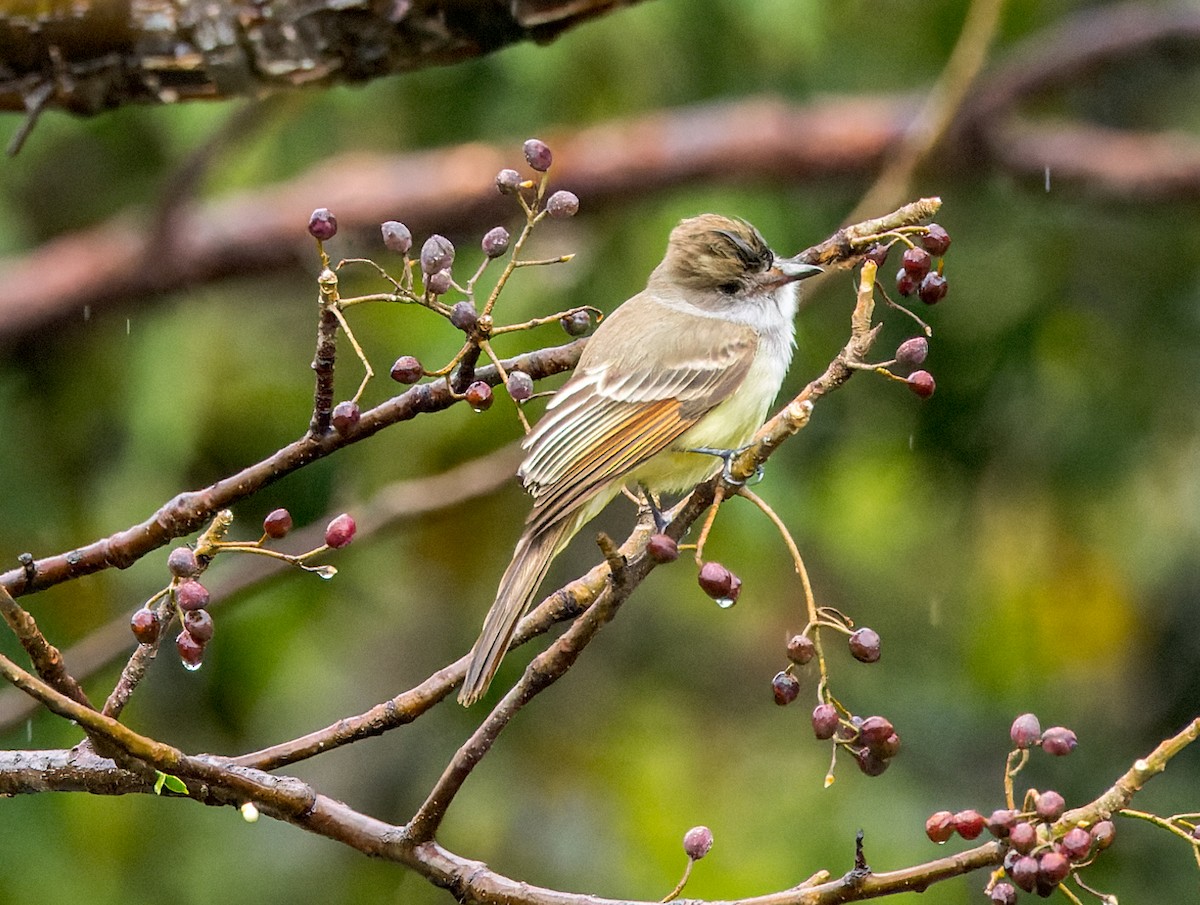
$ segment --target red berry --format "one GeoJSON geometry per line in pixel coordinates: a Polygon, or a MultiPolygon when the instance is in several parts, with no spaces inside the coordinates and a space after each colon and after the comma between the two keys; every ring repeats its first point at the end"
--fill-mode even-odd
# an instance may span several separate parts
{"type": "Polygon", "coordinates": [[[269,513],[264,519],[263,524],[264,534],[273,539],[280,539],[286,536],[293,526],[292,518],[287,508],[277,508],[269,513]]]}
{"type": "Polygon", "coordinates": [[[873,748],[862,748],[855,751],[855,758],[861,772],[868,776],[879,776],[889,767],[889,760],[879,755],[873,748]]]}
{"type": "Polygon", "coordinates": [[[647,552],[651,559],[660,564],[676,560],[679,555],[678,544],[674,539],[661,532],[651,536],[647,542],[647,552]]]}
{"type": "Polygon", "coordinates": [[[1091,827],[1090,832],[1098,850],[1103,850],[1109,847],[1115,839],[1115,826],[1113,822],[1109,820],[1101,820],[1091,827]]]}
{"type": "Polygon", "coordinates": [[[936,272],[931,272],[922,279],[918,289],[919,298],[926,304],[932,305],[942,300],[948,292],[948,283],[944,276],[936,272]]]}
{"type": "Polygon", "coordinates": [[[351,400],[345,400],[335,405],[331,413],[330,420],[333,427],[340,434],[344,434],[353,429],[358,423],[362,414],[357,403],[351,400]]]}
{"type": "Polygon", "coordinates": [[[926,232],[921,238],[921,242],[925,249],[932,255],[943,256],[951,245],[951,237],[945,229],[936,223],[931,223],[927,228],[926,232]]]}
{"type": "Polygon", "coordinates": [[[832,739],[839,726],[839,717],[836,709],[832,704],[822,703],[815,707],[812,714],[812,726],[817,740],[825,740],[832,739]]]}
{"type": "Polygon", "coordinates": [[[1059,726],[1048,728],[1042,735],[1041,742],[1043,750],[1054,756],[1065,756],[1070,754],[1078,744],[1076,735],[1072,730],[1059,726]]]}
{"type": "Polygon", "coordinates": [[[313,211],[308,224],[308,230],[313,237],[321,241],[326,241],[334,237],[337,232],[337,219],[327,208],[320,208],[313,211]]]}
{"type": "Polygon", "coordinates": [[[792,637],[787,643],[787,655],[789,660],[798,665],[803,665],[811,661],[815,654],[815,643],[806,635],[799,634],[792,637]]]}
{"type": "Polygon", "coordinates": [[[1018,823],[1009,830],[1009,842],[1013,849],[1023,854],[1028,854],[1037,845],[1037,830],[1031,823],[1018,823]]]}
{"type": "Polygon", "coordinates": [[[902,263],[903,269],[919,280],[931,271],[931,255],[922,248],[911,247],[906,249],[902,257],[902,263]]]}
{"type": "Polygon", "coordinates": [[[196,576],[200,570],[199,564],[193,550],[185,546],[181,546],[172,550],[168,557],[167,564],[168,569],[172,576],[178,578],[188,578],[196,576]]]}
{"type": "Polygon", "coordinates": [[[727,605],[732,605],[740,595],[741,581],[733,572],[718,562],[710,561],[702,566],[698,576],[698,583],[707,595],[716,600],[721,601],[728,601],[727,605]]]}
{"type": "Polygon", "coordinates": [[[1009,871],[1009,875],[1015,884],[1026,892],[1032,892],[1037,884],[1038,872],[1038,860],[1028,855],[1024,855],[1017,860],[1009,871]]]}
{"type": "Polygon", "coordinates": [[[906,378],[906,382],[911,392],[923,399],[928,398],[933,395],[936,389],[936,383],[932,375],[927,370],[918,370],[913,372],[906,378]]]}
{"type": "Polygon", "coordinates": [[[355,535],[357,528],[354,518],[347,513],[343,513],[331,520],[327,526],[324,541],[328,547],[336,549],[344,547],[351,543],[355,535]]]}
{"type": "Polygon", "coordinates": [[[929,839],[936,843],[941,844],[949,840],[955,832],[954,816],[951,812],[944,810],[933,813],[926,821],[925,830],[929,839]]]}
{"type": "Polygon", "coordinates": [[[916,292],[920,280],[907,270],[902,267],[898,272],[896,278],[896,288],[900,295],[905,296],[910,296],[916,292]]]}
{"type": "Polygon", "coordinates": [[[186,611],[204,608],[208,605],[210,597],[207,589],[198,581],[194,579],[188,579],[177,584],[174,590],[176,602],[181,609],[186,611]]]}
{"type": "Polygon", "coordinates": [[[1039,795],[1036,806],[1036,813],[1040,819],[1052,822],[1061,817],[1065,809],[1065,801],[1062,795],[1056,791],[1048,790],[1039,795]]]}
{"type": "Polygon", "coordinates": [[[552,154],[548,146],[543,142],[537,139],[530,139],[524,142],[523,151],[527,162],[533,170],[544,172],[549,169],[552,163],[552,154]]]}
{"type": "Polygon", "coordinates": [[[894,727],[890,720],[881,716],[867,716],[860,727],[860,738],[863,744],[874,748],[886,741],[888,737],[894,734],[894,727]]]}
{"type": "Polygon", "coordinates": [[[1050,851],[1041,855],[1038,860],[1039,869],[1038,874],[1038,886],[1040,891],[1042,887],[1052,888],[1058,886],[1068,875],[1070,868],[1070,863],[1066,856],[1058,852],[1050,851]]]}
{"type": "Polygon", "coordinates": [[[875,243],[869,247],[863,255],[864,259],[874,262],[877,266],[882,267],[886,261],[891,245],[879,243],[875,243]]]}
{"type": "Polygon", "coordinates": [[[896,732],[892,732],[887,738],[880,742],[871,746],[872,750],[880,756],[886,759],[889,759],[897,755],[901,746],[901,742],[900,738],[896,732]]]}
{"type": "Polygon", "coordinates": [[[200,667],[204,653],[205,645],[194,638],[188,631],[184,630],[179,633],[176,639],[176,648],[185,667],[193,670],[200,667]]]}
{"type": "Polygon", "coordinates": [[[142,644],[152,644],[157,640],[160,628],[160,623],[156,614],[147,607],[141,607],[132,615],[130,625],[135,638],[142,644]]]}
{"type": "Polygon", "coordinates": [[[877,632],[867,627],[863,627],[855,631],[849,638],[849,647],[852,654],[857,660],[866,663],[872,663],[878,661],[881,655],[881,639],[877,632]]]}
{"type": "Polygon", "coordinates": [[[1041,728],[1039,719],[1033,713],[1026,713],[1019,716],[1013,721],[1010,731],[1010,735],[1012,742],[1017,749],[1025,749],[1030,748],[1037,744],[1041,735],[1041,728]]]}
{"type": "Polygon", "coordinates": [[[985,820],[978,812],[972,809],[957,812],[954,816],[954,828],[963,839],[972,840],[980,836],[985,827],[985,820]]]}
{"type": "Polygon", "coordinates": [[[702,859],[711,850],[713,843],[713,834],[707,826],[697,826],[689,830],[685,835],[683,841],[683,847],[688,858],[693,861],[702,859]]]}
{"type": "Polygon", "coordinates": [[[392,252],[405,255],[412,247],[412,234],[406,225],[397,221],[387,221],[381,224],[381,231],[385,247],[392,252]]]}
{"type": "Polygon", "coordinates": [[[996,809],[986,821],[986,827],[991,835],[999,839],[1007,838],[1012,830],[1017,824],[1018,812],[1007,809],[996,809]]]}
{"type": "Polygon", "coordinates": [[[927,356],[929,347],[927,338],[918,336],[906,340],[900,344],[896,351],[895,356],[897,363],[906,367],[915,367],[923,363],[927,356]]]}
{"type": "Polygon", "coordinates": [[[423,368],[420,361],[414,356],[409,355],[399,357],[393,365],[390,372],[390,377],[398,383],[407,384],[417,383],[423,376],[423,368]]]}
{"type": "Polygon", "coordinates": [[[785,671],[779,671],[772,680],[772,687],[775,703],[780,706],[785,706],[795,700],[800,690],[800,683],[794,676],[785,671]]]}
{"type": "Polygon", "coordinates": [[[214,624],[211,616],[207,610],[203,609],[188,611],[184,613],[183,624],[184,628],[196,641],[202,645],[206,644],[212,637],[214,633],[214,624]]]}
{"type": "Polygon", "coordinates": [[[484,381],[476,381],[469,386],[464,394],[466,402],[477,412],[485,411],[492,406],[494,398],[491,386],[484,381]]]}

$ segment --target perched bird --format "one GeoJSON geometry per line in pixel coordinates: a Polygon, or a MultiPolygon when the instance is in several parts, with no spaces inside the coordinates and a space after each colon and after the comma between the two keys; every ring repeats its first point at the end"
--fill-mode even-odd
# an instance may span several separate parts
{"type": "Polygon", "coordinates": [[[583,352],[571,378],[559,390],[524,445],[528,452],[518,473],[535,502],[474,648],[459,700],[469,706],[486,691],[508,647],[518,620],[527,611],[553,559],[584,524],[597,515],[625,485],[669,493],[685,491],[716,473],[721,460],[697,449],[732,450],[745,445],[761,425],[782,383],[795,346],[793,321],[798,305],[798,281],[820,272],[819,267],[776,257],[758,231],[744,220],[706,214],[682,221],[671,233],[664,259],[650,275],[646,289],[629,299],[601,322],[583,352]]]}

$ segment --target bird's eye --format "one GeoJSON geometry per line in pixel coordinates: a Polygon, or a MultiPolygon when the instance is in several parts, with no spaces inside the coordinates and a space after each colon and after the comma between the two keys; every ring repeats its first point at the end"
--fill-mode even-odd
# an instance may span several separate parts
{"type": "Polygon", "coordinates": [[[718,290],[722,293],[728,295],[735,294],[741,288],[741,284],[735,280],[718,285],[718,290]]]}

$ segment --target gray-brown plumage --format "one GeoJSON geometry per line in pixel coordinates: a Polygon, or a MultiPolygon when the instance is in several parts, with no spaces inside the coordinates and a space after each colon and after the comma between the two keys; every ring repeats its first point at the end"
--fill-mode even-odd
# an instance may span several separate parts
{"type": "Polygon", "coordinates": [[[473,651],[459,699],[466,706],[478,699],[486,690],[509,645],[518,620],[529,607],[553,559],[580,528],[602,510],[624,485],[643,485],[655,492],[683,492],[713,474],[721,466],[718,458],[689,451],[700,447],[732,449],[745,444],[761,424],[782,382],[793,350],[798,281],[820,270],[791,259],[777,260],[758,231],[744,221],[707,213],[681,222],[672,232],[664,259],[651,275],[646,289],[627,301],[601,323],[589,341],[570,380],[558,391],[540,422],[524,441],[528,453],[518,473],[535,502],[473,651]]]}

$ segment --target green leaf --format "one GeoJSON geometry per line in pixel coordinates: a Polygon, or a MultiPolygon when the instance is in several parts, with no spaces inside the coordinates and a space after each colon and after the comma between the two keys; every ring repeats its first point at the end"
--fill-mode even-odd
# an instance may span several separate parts
{"type": "Polygon", "coordinates": [[[154,789],[156,795],[160,794],[164,786],[170,791],[178,794],[185,795],[189,794],[188,788],[184,782],[176,776],[159,771],[156,771],[156,778],[154,789]]]}

